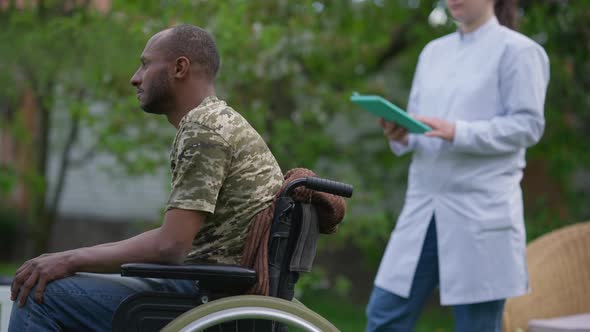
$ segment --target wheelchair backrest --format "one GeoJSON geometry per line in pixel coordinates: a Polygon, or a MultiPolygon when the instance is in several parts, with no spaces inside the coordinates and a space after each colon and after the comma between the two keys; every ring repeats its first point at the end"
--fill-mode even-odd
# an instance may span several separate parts
{"type": "Polygon", "coordinates": [[[274,215],[269,238],[269,295],[289,300],[293,298],[296,283],[299,277],[299,272],[309,270],[315,256],[319,231],[317,227],[317,219],[313,205],[306,203],[297,202],[289,197],[279,197],[276,203],[274,215]]]}

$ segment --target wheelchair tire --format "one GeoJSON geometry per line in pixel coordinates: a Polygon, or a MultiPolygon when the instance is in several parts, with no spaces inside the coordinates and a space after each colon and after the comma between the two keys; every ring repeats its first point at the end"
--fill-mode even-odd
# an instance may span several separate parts
{"type": "Polygon", "coordinates": [[[323,317],[309,309],[300,303],[288,301],[278,298],[253,295],[243,295],[219,299],[197,307],[183,314],[167,325],[160,331],[165,332],[186,332],[201,331],[225,322],[243,319],[261,319],[280,322],[304,331],[315,332],[339,332],[339,330],[323,317]]]}

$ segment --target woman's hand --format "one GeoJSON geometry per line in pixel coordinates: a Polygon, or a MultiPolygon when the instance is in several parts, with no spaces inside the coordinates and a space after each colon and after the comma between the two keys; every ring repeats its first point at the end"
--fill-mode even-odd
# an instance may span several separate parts
{"type": "Polygon", "coordinates": [[[453,142],[455,135],[455,124],[441,119],[428,117],[419,116],[415,116],[415,119],[431,127],[432,131],[427,132],[423,135],[430,137],[438,137],[453,142]]]}
{"type": "Polygon", "coordinates": [[[385,136],[390,140],[406,145],[408,144],[408,131],[404,128],[393,122],[385,121],[382,117],[379,121],[379,123],[383,129],[385,136]]]}

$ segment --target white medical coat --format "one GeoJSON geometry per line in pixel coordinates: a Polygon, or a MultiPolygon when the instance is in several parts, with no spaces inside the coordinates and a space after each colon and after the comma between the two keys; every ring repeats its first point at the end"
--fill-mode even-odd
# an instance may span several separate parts
{"type": "Polygon", "coordinates": [[[446,305],[476,303],[522,295],[528,291],[528,277],[525,260],[525,231],[523,219],[523,204],[520,183],[525,165],[525,149],[540,141],[544,128],[544,101],[549,78],[548,58],[542,47],[530,39],[503,26],[494,18],[472,33],[465,34],[456,32],[433,41],[425,47],[420,56],[414,79],[408,107],[409,113],[444,119],[457,125],[453,142],[411,134],[407,146],[390,141],[393,152],[398,155],[413,151],[413,157],[409,171],[408,186],[405,202],[385,252],[374,285],[401,296],[408,297],[427,228],[433,214],[436,218],[441,304],[446,305]]]}

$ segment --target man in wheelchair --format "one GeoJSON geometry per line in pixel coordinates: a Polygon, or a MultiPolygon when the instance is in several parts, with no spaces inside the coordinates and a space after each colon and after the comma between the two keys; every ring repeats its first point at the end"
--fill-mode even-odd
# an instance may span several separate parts
{"type": "MultiPolygon", "coordinates": [[[[148,113],[164,115],[178,130],[171,149],[172,186],[162,226],[126,240],[62,252],[41,255],[26,262],[17,270],[11,289],[14,304],[9,325],[10,332],[37,331],[62,331],[157,330],[184,311],[217,298],[244,293],[249,289],[254,293],[291,299],[293,286],[298,274],[280,272],[289,269],[281,260],[286,247],[291,254],[295,249],[293,240],[283,226],[289,224],[285,216],[304,213],[300,204],[295,205],[289,197],[296,186],[304,185],[315,190],[350,196],[352,188],[315,178],[302,178],[314,173],[297,171],[290,173],[296,181],[285,184],[279,165],[261,137],[241,115],[215,96],[214,80],[221,62],[213,38],[205,31],[192,25],[180,25],[155,34],[148,42],[140,58],[141,65],[131,79],[142,109],[148,113]],[[275,198],[282,187],[281,197],[275,198]],[[154,306],[161,309],[153,314],[154,306]],[[132,278],[118,276],[119,272],[132,278]],[[279,268],[271,268],[274,261],[279,268]]],[[[306,193],[299,191],[300,200],[311,201],[323,206],[324,220],[336,220],[321,232],[333,232],[344,213],[344,200],[333,203],[336,196],[312,196],[310,189],[306,193]]],[[[315,241],[299,248],[294,269],[311,267],[310,248],[315,254],[315,241]]],[[[294,311],[318,321],[316,317],[297,306],[294,311]]],[[[308,224],[304,233],[313,237],[316,226],[308,224]]]]}
{"type": "Polygon", "coordinates": [[[162,226],[123,241],[39,256],[26,262],[17,270],[12,286],[12,298],[15,302],[8,331],[107,331],[111,329],[111,318],[118,305],[131,294],[143,291],[166,291],[196,296],[198,290],[192,280],[129,278],[99,273],[119,273],[122,264],[133,262],[172,264],[196,262],[239,264],[249,223],[254,215],[269,206],[284,181],[279,165],[263,140],[241,115],[215,96],[214,81],[220,61],[215,43],[208,33],[195,26],[181,25],[158,33],[149,40],[141,56],[141,65],[131,79],[131,83],[137,90],[137,97],[143,110],[149,113],[165,115],[170,123],[178,129],[171,151],[172,186],[162,226]]]}

